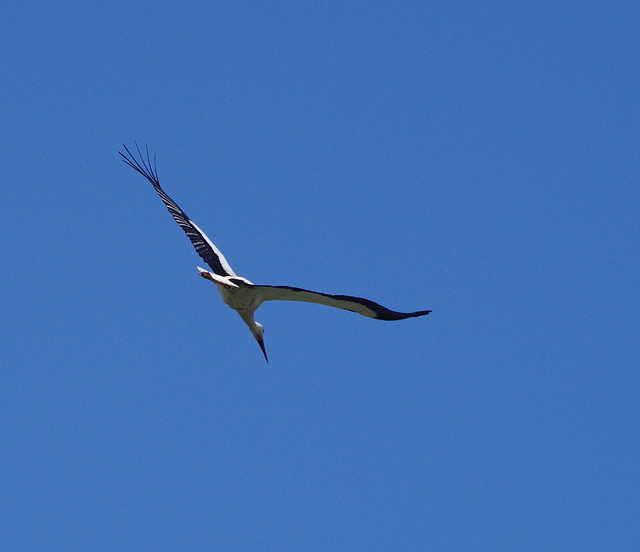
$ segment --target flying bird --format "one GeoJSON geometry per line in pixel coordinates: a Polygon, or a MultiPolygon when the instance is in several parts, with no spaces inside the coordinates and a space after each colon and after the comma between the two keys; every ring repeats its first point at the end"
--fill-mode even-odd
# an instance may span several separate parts
{"type": "Polygon", "coordinates": [[[155,155],[152,162],[147,146],[144,156],[136,143],[138,158],[123,144],[126,153],[119,152],[125,163],[143,176],[150,182],[172,216],[185,233],[200,256],[212,270],[206,270],[198,266],[200,276],[215,283],[224,303],[236,311],[249,328],[260,347],[268,364],[268,359],[264,343],[264,327],[254,320],[254,314],[263,302],[273,300],[299,301],[319,304],[351,311],[367,317],[382,320],[399,320],[427,315],[431,310],[425,310],[408,313],[397,312],[386,308],[368,299],[344,295],[335,295],[289,286],[256,285],[245,278],[236,275],[222,254],[206,235],[163,190],[159,183],[155,155]]]}

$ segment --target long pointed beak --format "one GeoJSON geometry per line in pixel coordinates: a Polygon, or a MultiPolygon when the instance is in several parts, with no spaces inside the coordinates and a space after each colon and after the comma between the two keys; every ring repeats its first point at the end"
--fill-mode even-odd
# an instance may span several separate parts
{"type": "Polygon", "coordinates": [[[254,336],[256,339],[264,355],[266,362],[269,363],[265,347],[263,338],[260,336],[254,336]]]}

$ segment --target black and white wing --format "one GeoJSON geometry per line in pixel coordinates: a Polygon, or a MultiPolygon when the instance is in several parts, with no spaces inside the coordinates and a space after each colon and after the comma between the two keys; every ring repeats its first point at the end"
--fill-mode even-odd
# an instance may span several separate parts
{"type": "Polygon", "coordinates": [[[128,155],[119,152],[123,158],[124,162],[146,178],[152,185],[177,223],[182,228],[200,256],[211,268],[215,274],[222,276],[236,276],[223,255],[204,233],[164,191],[159,183],[155,161],[151,162],[148,147],[145,155],[142,154],[136,142],[139,160],[123,145],[128,155]]]}
{"type": "Polygon", "coordinates": [[[280,300],[306,302],[319,304],[342,309],[357,313],[367,317],[383,320],[398,320],[427,315],[432,311],[428,310],[407,313],[397,312],[386,308],[375,302],[362,298],[344,295],[335,295],[312,291],[300,288],[284,286],[253,285],[261,301],[280,300]]]}

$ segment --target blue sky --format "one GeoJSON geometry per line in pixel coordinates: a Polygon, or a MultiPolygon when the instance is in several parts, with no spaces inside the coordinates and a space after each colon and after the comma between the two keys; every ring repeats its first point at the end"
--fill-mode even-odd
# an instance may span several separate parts
{"type": "Polygon", "coordinates": [[[640,545],[640,315],[639,10],[636,2],[268,2],[140,2],[9,3],[0,8],[0,139],[2,260],[0,422],[0,548],[18,551],[306,550],[427,551],[637,550],[640,545]],[[268,366],[245,325],[196,272],[200,259],[147,182],[119,160],[119,148],[148,142],[165,189],[221,249],[236,272],[253,281],[363,296],[398,310],[434,309],[429,317],[386,323],[315,305],[269,302],[258,311],[270,358],[268,366]]]}

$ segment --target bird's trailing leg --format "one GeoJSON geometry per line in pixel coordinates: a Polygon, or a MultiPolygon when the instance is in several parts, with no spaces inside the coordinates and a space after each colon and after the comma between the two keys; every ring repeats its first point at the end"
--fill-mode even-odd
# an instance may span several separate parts
{"type": "Polygon", "coordinates": [[[205,279],[212,281],[214,283],[227,289],[233,288],[237,288],[238,286],[228,280],[228,278],[223,277],[206,270],[198,266],[199,275],[205,279]]]}
{"type": "Polygon", "coordinates": [[[202,269],[198,269],[200,270],[199,275],[204,278],[209,280],[215,283],[215,281],[212,274],[209,272],[202,269]]]}

